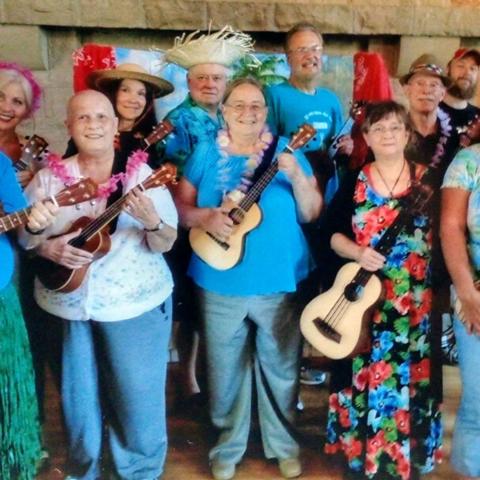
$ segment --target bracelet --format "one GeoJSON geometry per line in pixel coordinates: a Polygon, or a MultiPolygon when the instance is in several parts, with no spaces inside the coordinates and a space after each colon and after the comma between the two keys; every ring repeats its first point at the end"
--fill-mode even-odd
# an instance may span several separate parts
{"type": "Polygon", "coordinates": [[[149,229],[144,227],[144,231],[147,232],[155,232],[163,229],[165,225],[165,223],[160,218],[160,220],[156,226],[152,228],[149,229]]]}
{"type": "Polygon", "coordinates": [[[28,226],[28,224],[24,227],[27,232],[32,235],[41,235],[45,230],[45,228],[40,230],[36,231],[31,230],[28,226]]]}

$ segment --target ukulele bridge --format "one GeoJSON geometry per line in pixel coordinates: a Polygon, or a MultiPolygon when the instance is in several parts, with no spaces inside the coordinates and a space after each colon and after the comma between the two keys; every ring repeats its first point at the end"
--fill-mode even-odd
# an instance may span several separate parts
{"type": "Polygon", "coordinates": [[[319,332],[327,338],[339,344],[341,343],[341,334],[337,331],[324,320],[318,317],[312,321],[319,332]]]}
{"type": "Polygon", "coordinates": [[[206,232],[207,235],[214,241],[223,249],[226,251],[230,248],[230,245],[228,243],[223,241],[219,239],[215,236],[209,232],[206,232]]]}

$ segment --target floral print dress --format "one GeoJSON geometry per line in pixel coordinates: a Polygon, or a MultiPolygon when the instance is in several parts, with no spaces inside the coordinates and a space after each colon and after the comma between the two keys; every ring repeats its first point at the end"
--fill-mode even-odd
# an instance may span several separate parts
{"type": "MultiPolygon", "coordinates": [[[[430,367],[429,316],[431,305],[431,292],[428,283],[431,237],[429,221],[426,215],[418,214],[398,236],[379,275],[384,287],[384,296],[374,313],[371,323],[372,351],[356,356],[352,362],[352,385],[330,395],[327,432],[326,453],[333,454],[343,451],[351,470],[376,479],[410,479],[414,471],[421,473],[431,471],[440,452],[442,432],[439,407],[430,389],[430,367]]],[[[355,187],[352,225],[356,244],[375,246],[385,231],[398,215],[402,199],[407,193],[391,198],[381,196],[372,188],[369,163],[359,174],[355,187]]]]}

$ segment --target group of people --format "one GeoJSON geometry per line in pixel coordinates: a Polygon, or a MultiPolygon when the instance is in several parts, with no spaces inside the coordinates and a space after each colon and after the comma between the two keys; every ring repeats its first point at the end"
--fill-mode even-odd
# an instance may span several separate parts
{"type": "MultiPolygon", "coordinates": [[[[463,390],[453,443],[452,464],[465,479],[480,478],[477,431],[480,425],[474,362],[480,358],[480,294],[475,287],[479,267],[476,211],[478,145],[460,150],[459,127],[466,127],[480,111],[471,105],[480,66],[480,52],[474,49],[458,49],[445,70],[434,54],[421,55],[401,79],[409,109],[392,100],[368,103],[359,128],[369,154],[359,169],[348,168],[348,157],[354,152],[355,140],[342,130],[344,121],[338,96],[321,86],[323,38],[313,24],[296,24],[286,35],[285,50],[290,68],[289,80],[267,88],[250,76],[229,81],[230,67],[254,48],[250,36],[227,28],[211,35],[180,37],[164,58],[187,69],[188,97],[166,116],[174,130],[157,148],[143,142],[156,122],[153,101],[173,91],[174,85],[132,63],[89,73],[87,87],[69,100],[65,122],[70,138],[65,156],[47,153],[26,172],[14,173],[25,140],[16,128],[38,108],[42,91],[31,72],[14,63],[0,63],[0,194],[5,216],[30,205],[25,226],[18,229],[18,243],[31,254],[19,256],[34,274],[58,266],[86,275],[76,288],[53,289],[36,277],[33,285],[20,279],[17,289],[36,301],[38,323],[61,327],[61,359],[56,359],[68,445],[67,479],[103,479],[103,438],[109,438],[109,477],[125,480],[156,480],[162,477],[167,450],[165,390],[172,318],[180,319],[183,336],[181,354],[185,395],[199,395],[203,386],[197,381],[195,356],[200,338],[204,342],[209,415],[219,437],[208,455],[214,479],[232,480],[248,446],[254,391],[265,458],[276,459],[283,478],[301,476],[300,446],[293,430],[302,345],[298,318],[312,290],[327,289],[332,279],[321,272],[347,258],[379,276],[385,290],[369,323],[371,349],[337,365],[331,379],[325,452],[344,459],[346,478],[413,480],[432,470],[441,457],[441,362],[437,348],[442,315],[453,306],[463,390]],[[238,233],[238,219],[230,206],[258,188],[261,222],[246,235],[238,263],[223,270],[210,265],[188,244],[188,230],[200,230],[224,246],[238,233]],[[54,196],[84,177],[99,185],[95,199],[60,207],[54,196]],[[177,166],[179,183],[153,188],[145,186],[169,161],[177,166]],[[294,150],[288,141],[305,122],[313,126],[315,134],[307,146],[294,150]],[[399,217],[404,221],[388,252],[375,247],[399,217]],[[106,234],[107,248],[88,246],[101,232],[106,234]],[[333,142],[339,158],[327,157],[333,142]],[[446,303],[444,292],[451,287],[452,301],[446,303]],[[338,189],[330,180],[342,173],[338,189]]],[[[12,277],[14,266],[12,240],[0,234],[1,413],[0,478],[33,480],[42,454],[41,423],[42,389],[38,382],[35,396],[34,372],[48,359],[29,354],[38,338],[26,330],[12,277]]]]}

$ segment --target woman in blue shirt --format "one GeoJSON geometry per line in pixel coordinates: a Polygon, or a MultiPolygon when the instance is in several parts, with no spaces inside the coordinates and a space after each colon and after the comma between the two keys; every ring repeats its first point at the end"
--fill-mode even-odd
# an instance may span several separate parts
{"type": "MultiPolygon", "coordinates": [[[[217,480],[234,478],[236,466],[246,450],[249,431],[253,372],[255,372],[259,414],[265,457],[277,459],[284,478],[293,478],[301,473],[298,445],[291,437],[274,407],[263,382],[259,381],[262,371],[283,417],[291,420],[296,393],[300,338],[293,296],[299,282],[308,275],[311,257],[299,223],[312,221],[319,215],[322,199],[310,167],[303,155],[281,153],[278,157],[279,171],[264,190],[259,201],[262,217],[260,224],[248,234],[241,262],[227,270],[216,270],[193,253],[188,272],[197,284],[206,345],[211,419],[220,432],[217,444],[210,452],[212,474],[217,480]]],[[[216,141],[200,143],[186,165],[185,172],[178,189],[177,201],[182,222],[188,228],[196,227],[211,233],[220,239],[227,240],[234,230],[233,222],[221,205],[226,193],[238,188],[244,191],[251,187],[264,156],[268,157],[275,141],[265,126],[267,111],[262,87],[252,78],[235,80],[227,88],[221,109],[228,129],[219,131],[216,141]]],[[[276,151],[281,152],[286,145],[286,139],[279,137],[276,151]]]]}
{"type": "MultiPolygon", "coordinates": [[[[5,480],[30,480],[34,478],[36,468],[40,455],[40,435],[37,406],[29,342],[16,292],[11,282],[14,266],[14,258],[11,244],[6,234],[0,234],[0,406],[1,424],[0,447],[0,479],[5,480]]],[[[6,214],[25,208],[26,204],[9,158],[0,152],[0,201],[6,214]]],[[[52,221],[55,207],[47,207],[39,203],[31,211],[27,228],[32,233],[40,231],[52,221]]]]}

